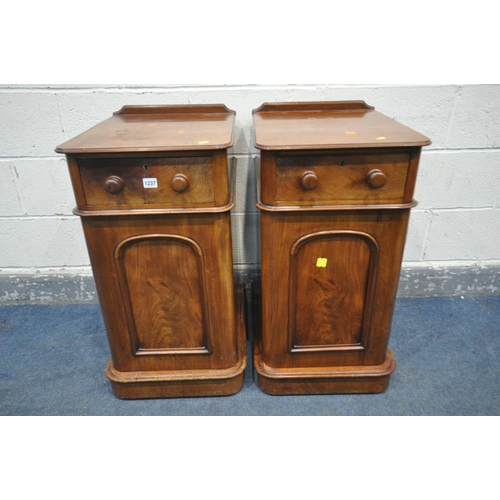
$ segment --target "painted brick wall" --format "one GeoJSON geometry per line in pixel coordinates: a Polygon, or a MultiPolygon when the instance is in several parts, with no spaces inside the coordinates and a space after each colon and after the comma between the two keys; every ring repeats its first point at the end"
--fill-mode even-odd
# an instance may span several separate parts
{"type": "Polygon", "coordinates": [[[320,100],[364,100],[379,111],[428,136],[434,142],[423,152],[415,196],[419,204],[412,214],[404,261],[404,268],[473,266],[483,268],[500,265],[500,85],[249,85],[125,86],[1,85],[0,90],[0,276],[49,274],[72,275],[90,274],[89,260],[78,217],[72,215],[74,200],[64,158],[53,151],[56,146],[105,119],[126,104],[223,103],[236,112],[235,146],[230,152],[238,158],[237,205],[232,214],[235,265],[241,269],[258,269],[258,212],[254,206],[254,177],[251,159],[258,151],[253,147],[251,110],[265,102],[320,100]]]}

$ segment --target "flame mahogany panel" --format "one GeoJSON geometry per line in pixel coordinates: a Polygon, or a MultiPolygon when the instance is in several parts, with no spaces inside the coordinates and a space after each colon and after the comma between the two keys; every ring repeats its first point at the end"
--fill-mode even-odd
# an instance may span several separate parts
{"type": "Polygon", "coordinates": [[[355,231],[323,231],[304,236],[294,243],[291,252],[290,277],[290,322],[291,352],[312,351],[326,351],[340,349],[364,348],[371,312],[378,257],[378,244],[369,234],[355,231]]]}
{"type": "Polygon", "coordinates": [[[115,252],[115,260],[124,306],[128,320],[132,343],[135,347],[137,355],[167,353],[176,355],[196,352],[208,354],[209,325],[206,286],[204,276],[205,269],[202,250],[197,243],[189,238],[162,234],[132,237],[117,245],[115,252]]]}

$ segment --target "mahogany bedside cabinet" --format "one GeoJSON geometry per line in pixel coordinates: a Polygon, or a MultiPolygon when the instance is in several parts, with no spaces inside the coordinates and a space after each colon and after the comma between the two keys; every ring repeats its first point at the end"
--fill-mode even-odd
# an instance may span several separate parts
{"type": "Polygon", "coordinates": [[[236,393],[242,386],[246,362],[243,288],[233,283],[230,211],[234,204],[235,159],[229,169],[227,149],[232,146],[235,113],[222,105],[125,106],[110,118],[58,147],[55,151],[66,155],[77,205],[73,212],[81,218],[112,356],[105,370],[115,395],[125,399],[225,395],[236,393]]]}
{"type": "Polygon", "coordinates": [[[260,389],[270,394],[376,393],[384,391],[395,368],[395,361],[388,344],[410,211],[416,205],[413,196],[421,148],[431,143],[428,138],[376,111],[362,101],[264,104],[253,112],[255,144],[260,151],[260,164],[256,160],[257,182],[257,203],[261,217],[261,290],[256,292],[257,310],[254,360],[260,389]]]}

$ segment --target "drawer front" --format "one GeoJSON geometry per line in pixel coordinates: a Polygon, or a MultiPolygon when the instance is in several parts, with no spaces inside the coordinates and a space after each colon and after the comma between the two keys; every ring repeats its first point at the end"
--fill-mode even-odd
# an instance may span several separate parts
{"type": "Polygon", "coordinates": [[[211,156],[201,157],[140,158],[86,159],[77,160],[87,207],[91,209],[124,209],[178,207],[197,207],[214,206],[214,189],[211,156]]]}
{"type": "Polygon", "coordinates": [[[276,204],[291,205],[360,204],[397,203],[403,201],[410,158],[410,154],[380,154],[358,155],[353,154],[335,155],[287,155],[279,155],[276,160],[276,204]]]}

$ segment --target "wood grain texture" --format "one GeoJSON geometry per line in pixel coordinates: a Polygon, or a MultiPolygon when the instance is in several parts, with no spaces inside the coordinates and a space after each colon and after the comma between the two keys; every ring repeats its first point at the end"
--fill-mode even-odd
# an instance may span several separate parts
{"type": "MultiPolygon", "coordinates": [[[[262,305],[263,313],[262,326],[263,362],[274,368],[327,366],[374,365],[382,363],[386,354],[410,209],[395,211],[391,210],[339,211],[261,212],[262,305]],[[323,247],[311,246],[314,250],[319,249],[328,259],[327,271],[333,267],[332,274],[338,275],[341,294],[348,290],[357,294],[344,297],[326,294],[322,297],[333,307],[335,296],[337,310],[328,310],[327,305],[319,300],[320,310],[307,312],[312,299],[310,286],[321,299],[321,290],[314,280],[316,262],[305,264],[297,268],[297,258],[293,253],[293,248],[302,238],[319,233],[330,232],[345,232],[366,233],[375,241],[378,248],[378,258],[375,269],[367,271],[369,251],[359,244],[331,243],[335,238],[325,240],[323,247]],[[317,317],[317,325],[328,318],[345,323],[343,336],[355,338],[352,332],[359,332],[361,319],[365,332],[361,347],[355,343],[341,348],[306,349],[292,352],[290,339],[296,336],[307,338],[307,331],[294,333],[291,318],[306,315],[300,322],[304,327],[307,318],[317,317]],[[373,299],[372,304],[365,308],[368,287],[375,287],[369,294],[373,299]],[[275,293],[276,289],[289,291],[289,299],[283,294],[275,293]]],[[[329,331],[329,325],[324,325],[325,331],[329,331]]],[[[330,339],[337,340],[331,332],[330,339]]]]}
{"type": "Polygon", "coordinates": [[[93,160],[83,159],[78,161],[81,180],[85,196],[87,209],[120,209],[176,207],[192,207],[215,206],[211,156],[193,157],[147,158],[97,159],[93,160]],[[118,193],[114,194],[107,192],[104,186],[107,179],[114,176],[123,179],[124,186],[118,193]],[[175,191],[173,181],[176,175],[182,175],[186,178],[188,185],[182,192],[175,191]],[[143,184],[143,179],[156,178],[158,188],[146,188],[143,184]]]}
{"type": "Polygon", "coordinates": [[[427,138],[383,115],[361,101],[350,102],[266,104],[254,111],[255,144],[261,151],[261,162],[256,162],[256,205],[260,209],[262,275],[259,316],[255,321],[258,339],[254,348],[254,357],[260,388],[271,394],[378,393],[387,388],[395,363],[388,345],[410,210],[416,203],[413,198],[421,147],[431,143],[427,138]]]}
{"type": "Polygon", "coordinates": [[[295,242],[291,250],[289,305],[290,322],[291,352],[324,351],[343,349],[364,348],[371,312],[371,306],[373,299],[373,288],[378,259],[378,245],[372,237],[365,233],[350,231],[324,231],[306,235],[295,242]]]}
{"type": "Polygon", "coordinates": [[[320,204],[328,205],[348,203],[365,204],[402,202],[404,196],[409,160],[409,154],[357,155],[347,153],[342,155],[277,155],[276,176],[276,205],[287,205],[294,204],[304,206],[320,204]],[[368,174],[376,169],[384,173],[387,178],[386,184],[379,188],[373,188],[368,182],[368,174]],[[301,179],[305,172],[312,172],[317,178],[317,186],[311,189],[305,189],[301,183],[301,179]]]}
{"type": "MultiPolygon", "coordinates": [[[[118,371],[142,371],[168,369],[197,369],[226,368],[235,362],[235,338],[233,305],[234,301],[230,217],[229,212],[218,214],[197,214],[162,216],[82,217],[82,221],[97,289],[103,312],[104,322],[107,330],[114,366],[118,371]],[[138,348],[134,330],[130,328],[131,323],[129,311],[132,307],[126,297],[133,303],[137,301],[137,307],[144,303],[143,293],[147,285],[140,280],[139,274],[142,263],[128,259],[127,275],[137,276],[133,283],[140,288],[127,289],[122,293],[123,286],[115,267],[115,250],[121,243],[130,239],[150,235],[174,236],[194,240],[203,252],[203,273],[198,282],[205,281],[208,306],[205,318],[208,322],[206,329],[207,335],[206,345],[210,347],[211,353],[208,357],[195,352],[172,356],[165,350],[153,351],[152,355],[137,355],[138,348]]],[[[157,280],[160,273],[170,269],[169,264],[158,261],[145,271],[144,281],[148,279],[157,280]]],[[[187,269],[177,271],[177,282],[182,273],[197,274],[190,269],[193,258],[178,264],[187,269]]],[[[151,251],[152,262],[162,258],[151,251]]],[[[154,338],[154,333],[141,333],[143,337],[154,338]]],[[[196,298],[186,297],[186,301],[196,303],[196,298]]],[[[142,326],[147,327],[145,319],[142,326]]]]}
{"type": "Polygon", "coordinates": [[[235,286],[235,310],[234,314],[236,319],[236,339],[235,350],[237,354],[236,361],[233,366],[224,369],[196,370],[167,370],[123,372],[116,369],[111,358],[106,368],[106,375],[111,383],[114,394],[119,398],[128,399],[169,398],[215,396],[222,396],[236,393],[242,388],[246,363],[246,341],[245,296],[244,285],[240,283],[235,286]]]}
{"type": "Polygon", "coordinates": [[[169,354],[176,355],[190,353],[210,354],[210,350],[207,341],[210,336],[207,330],[209,326],[206,286],[204,276],[204,268],[203,251],[193,240],[183,237],[159,234],[134,237],[126,240],[117,246],[114,253],[118,276],[132,341],[135,345],[136,355],[169,354]]]}
{"type": "MultiPolygon", "coordinates": [[[[155,208],[145,205],[140,208],[109,208],[97,209],[77,208],[73,209],[73,214],[83,217],[108,217],[138,215],[136,216],[151,215],[159,215],[198,214],[203,213],[207,214],[224,213],[234,208],[236,200],[236,171],[237,159],[233,157],[230,161],[229,171],[225,174],[229,191],[226,190],[226,182],[224,182],[220,188],[216,190],[215,199],[224,204],[213,206],[163,206],[155,208]]],[[[81,180],[77,170],[77,184],[74,188],[76,194],[77,190],[81,192],[81,199],[82,206],[86,206],[83,190],[81,184],[81,180]]],[[[227,167],[227,158],[226,160],[226,169],[227,167]]]]}
{"type": "Polygon", "coordinates": [[[305,103],[274,103],[270,105],[264,105],[253,111],[255,138],[255,147],[262,150],[306,150],[342,148],[346,149],[367,147],[372,148],[414,146],[421,147],[430,144],[430,140],[421,134],[401,124],[359,101],[334,103],[313,102],[305,103]]]}
{"type": "Polygon", "coordinates": [[[128,398],[175,397],[231,394],[241,388],[245,363],[244,321],[240,286],[236,300],[233,279],[230,210],[234,205],[236,159],[228,170],[227,147],[232,144],[234,113],[221,105],[201,106],[126,106],[109,119],[56,149],[66,154],[77,205],[74,213],[81,218],[111,353],[106,373],[117,397],[128,398]]]}
{"type": "Polygon", "coordinates": [[[381,393],[389,387],[390,377],[397,366],[392,352],[388,348],[386,358],[382,364],[372,366],[368,365],[338,366],[334,365],[322,367],[294,367],[276,368],[266,364],[262,355],[262,306],[259,283],[253,283],[252,289],[254,337],[254,363],[259,387],[265,392],[271,395],[301,395],[381,393]]]}
{"type": "Polygon", "coordinates": [[[197,105],[165,106],[137,106],[125,107],[111,117],[56,148],[56,152],[68,154],[101,153],[111,153],[115,152],[132,153],[150,151],[163,152],[177,150],[183,151],[227,149],[233,145],[234,122],[235,113],[222,105],[197,105]]]}

